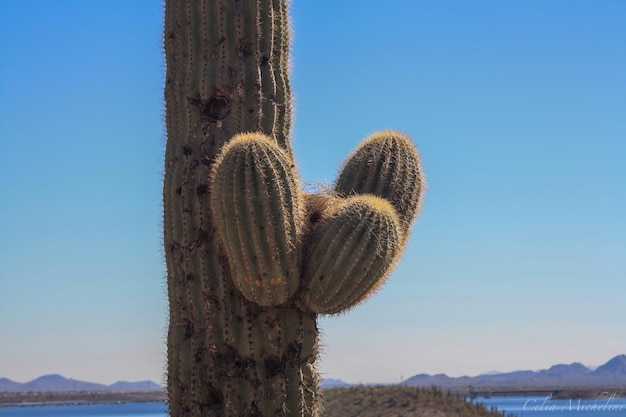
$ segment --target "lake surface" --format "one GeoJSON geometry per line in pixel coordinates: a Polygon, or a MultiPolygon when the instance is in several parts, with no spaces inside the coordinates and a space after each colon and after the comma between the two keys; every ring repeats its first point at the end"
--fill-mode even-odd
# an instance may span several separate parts
{"type": "MultiPolygon", "coordinates": [[[[550,397],[495,397],[487,399],[478,397],[475,401],[483,403],[488,409],[493,406],[508,414],[512,413],[519,417],[626,417],[626,398],[619,398],[608,394],[600,399],[579,399],[555,400],[550,397]]],[[[124,403],[122,404],[105,404],[62,406],[20,407],[0,407],[0,417],[133,417],[137,416],[146,417],[167,417],[164,403],[124,403]]]]}
{"type": "Polygon", "coordinates": [[[59,406],[14,407],[0,408],[0,417],[134,417],[138,416],[145,417],[167,417],[165,403],[145,402],[143,403],[103,404],[83,405],[59,406]]]}

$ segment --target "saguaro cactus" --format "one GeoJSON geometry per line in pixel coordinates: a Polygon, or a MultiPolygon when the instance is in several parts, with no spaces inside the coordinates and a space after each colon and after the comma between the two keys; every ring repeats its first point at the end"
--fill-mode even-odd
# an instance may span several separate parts
{"type": "Polygon", "coordinates": [[[392,132],[381,132],[372,136],[348,158],[333,191],[311,195],[301,191],[289,140],[291,115],[289,75],[289,30],[286,0],[166,0],[164,41],[167,69],[165,91],[167,135],[164,187],[164,237],[170,317],[168,335],[168,400],[170,416],[318,416],[321,410],[315,368],[318,340],[316,315],[336,313],[353,307],[379,287],[399,257],[418,209],[423,184],[418,154],[408,137],[392,132]]]}

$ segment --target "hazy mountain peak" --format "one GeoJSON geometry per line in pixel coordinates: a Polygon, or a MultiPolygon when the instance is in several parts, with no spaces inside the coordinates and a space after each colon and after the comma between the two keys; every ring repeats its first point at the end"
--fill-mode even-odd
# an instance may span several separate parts
{"type": "Polygon", "coordinates": [[[323,378],[320,384],[322,388],[331,389],[329,388],[343,387],[347,387],[351,385],[339,379],[327,378],[323,378]]]}
{"type": "Polygon", "coordinates": [[[64,377],[60,374],[46,374],[48,375],[43,375],[37,378],[34,379],[37,380],[46,380],[51,381],[60,380],[64,380],[68,379],[64,377]]]}
{"type": "Polygon", "coordinates": [[[626,355],[622,354],[613,358],[593,371],[578,361],[571,364],[557,364],[547,369],[536,371],[517,371],[502,373],[485,373],[478,376],[454,378],[448,377],[444,374],[432,375],[421,374],[411,377],[403,383],[407,385],[423,386],[436,385],[442,387],[467,386],[472,385],[476,387],[511,386],[574,386],[589,385],[589,386],[626,384],[626,355]]]}
{"type": "Polygon", "coordinates": [[[575,374],[582,375],[587,374],[591,372],[591,370],[579,362],[576,362],[568,365],[564,364],[553,365],[549,369],[544,371],[539,372],[544,372],[548,374],[557,374],[561,375],[566,374],[575,374]]]}
{"type": "Polygon", "coordinates": [[[481,374],[478,376],[490,376],[502,374],[504,372],[493,370],[492,371],[488,371],[481,374]]]}
{"type": "Polygon", "coordinates": [[[157,391],[161,391],[163,387],[151,381],[127,382],[122,381],[109,385],[83,381],[67,378],[59,374],[47,374],[39,377],[31,381],[24,383],[18,383],[6,378],[0,378],[0,392],[48,392],[71,391],[109,391],[124,392],[157,391]]]}
{"type": "Polygon", "coordinates": [[[613,358],[603,365],[599,366],[593,373],[597,375],[616,374],[622,375],[626,375],[626,355],[622,354],[617,356],[613,358]]]}

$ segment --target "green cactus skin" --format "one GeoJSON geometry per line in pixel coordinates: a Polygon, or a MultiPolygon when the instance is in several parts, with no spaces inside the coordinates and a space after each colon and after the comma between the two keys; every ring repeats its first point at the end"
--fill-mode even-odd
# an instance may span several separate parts
{"type": "Polygon", "coordinates": [[[423,182],[417,152],[404,143],[401,134],[384,132],[393,139],[369,138],[347,162],[336,184],[337,196],[304,195],[299,189],[290,142],[291,112],[289,73],[289,30],[287,0],[166,0],[164,42],[167,70],[165,84],[167,138],[163,195],[165,252],[169,309],[167,384],[170,417],[250,417],[255,416],[318,417],[321,412],[318,375],[314,367],[318,352],[317,312],[340,312],[358,303],[381,284],[403,248],[410,223],[418,211],[423,182]],[[337,235],[345,237],[356,251],[352,258],[339,250],[337,235]],[[314,262],[336,273],[331,281],[322,279],[314,262]],[[368,271],[350,265],[364,264],[368,271]],[[341,261],[337,268],[331,261],[335,258],[341,261]],[[354,194],[374,194],[380,198],[354,194]]]}
{"type": "Polygon", "coordinates": [[[403,238],[399,218],[394,208],[387,200],[371,195],[357,195],[338,201],[326,210],[325,216],[313,230],[308,238],[303,276],[304,291],[299,303],[303,309],[317,313],[334,314],[355,306],[374,292],[384,281],[402,247],[403,238]]]}
{"type": "Polygon", "coordinates": [[[318,334],[315,315],[292,307],[263,307],[245,299],[234,286],[227,257],[216,235],[210,207],[211,195],[209,176],[215,160],[223,145],[236,133],[258,131],[271,137],[291,156],[289,133],[291,121],[289,70],[289,27],[286,0],[251,0],[244,2],[225,0],[166,0],[164,42],[167,69],[165,91],[167,138],[163,195],[164,217],[164,241],[170,316],[167,342],[168,352],[167,379],[169,412],[171,417],[210,416],[313,416],[320,410],[315,379],[310,374],[317,352],[318,334]]]}
{"type": "Polygon", "coordinates": [[[216,160],[210,182],[212,186],[212,203],[215,225],[227,253],[235,285],[247,299],[261,306],[276,306],[284,303],[293,296],[300,284],[300,256],[299,243],[304,222],[304,206],[293,162],[271,138],[258,134],[242,134],[233,137],[216,160]]]}
{"type": "Polygon", "coordinates": [[[346,196],[357,194],[372,194],[388,200],[392,203],[397,210],[404,233],[408,237],[410,225],[419,212],[425,182],[418,152],[410,138],[400,133],[392,131],[382,131],[374,134],[365,139],[353,152],[345,163],[335,184],[335,190],[339,195],[346,196]]]}

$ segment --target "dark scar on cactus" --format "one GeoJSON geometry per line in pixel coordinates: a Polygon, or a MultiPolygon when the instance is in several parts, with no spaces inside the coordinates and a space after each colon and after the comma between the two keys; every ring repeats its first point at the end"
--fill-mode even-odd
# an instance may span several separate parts
{"type": "Polygon", "coordinates": [[[283,364],[279,358],[274,356],[269,356],[271,357],[266,358],[264,362],[265,373],[266,379],[268,379],[281,374],[283,368],[283,364]]]}
{"type": "Polygon", "coordinates": [[[189,339],[193,336],[194,332],[193,323],[188,319],[183,319],[184,336],[185,340],[189,339]]]}
{"type": "Polygon", "coordinates": [[[322,214],[321,213],[316,211],[316,212],[311,213],[309,217],[309,222],[312,224],[319,222],[322,218],[322,214]]]}
{"type": "MultiPolygon", "coordinates": [[[[229,101],[225,97],[221,96],[214,96],[205,103],[203,102],[202,115],[204,120],[210,123],[215,123],[226,118],[229,113],[230,109],[229,101]]],[[[195,104],[202,104],[198,99],[192,99],[195,104]]]]}
{"type": "Polygon", "coordinates": [[[207,406],[210,410],[215,411],[219,411],[223,408],[223,404],[224,400],[223,395],[219,390],[211,386],[207,390],[208,394],[207,397],[208,402],[202,405],[207,406]]]}
{"type": "Polygon", "coordinates": [[[209,188],[207,184],[200,184],[196,189],[196,194],[199,196],[206,194],[208,192],[208,188],[209,188]]]}

